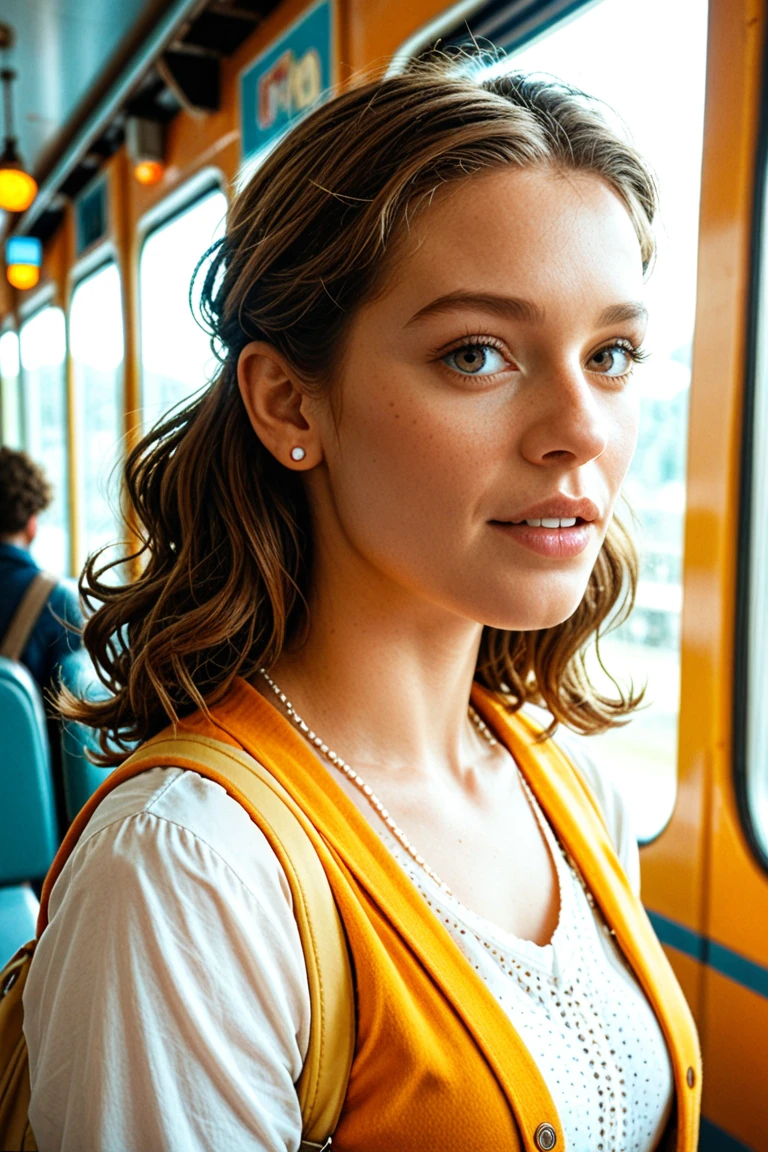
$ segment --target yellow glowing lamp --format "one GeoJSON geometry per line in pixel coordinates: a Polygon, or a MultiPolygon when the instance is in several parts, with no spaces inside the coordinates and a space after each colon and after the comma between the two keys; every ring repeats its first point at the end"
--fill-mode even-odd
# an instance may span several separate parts
{"type": "Polygon", "coordinates": [[[18,151],[12,125],[11,85],[16,73],[9,69],[1,69],[0,76],[3,86],[5,110],[5,140],[4,147],[0,160],[0,209],[12,212],[22,212],[29,208],[37,194],[38,188],[36,181],[25,169],[18,151]]]}
{"type": "Polygon", "coordinates": [[[6,243],[5,253],[8,282],[17,289],[24,290],[34,287],[39,281],[42,261],[42,244],[38,238],[29,236],[10,237],[6,243]]]}
{"type": "Polygon", "coordinates": [[[138,183],[145,186],[151,186],[156,184],[162,179],[165,169],[163,164],[156,160],[144,160],[136,164],[134,168],[134,176],[138,183]]]}
{"type": "Polygon", "coordinates": [[[40,268],[34,265],[21,263],[8,266],[7,271],[7,280],[15,289],[24,290],[34,287],[39,282],[40,274],[40,268]]]}
{"type": "Polygon", "coordinates": [[[12,212],[23,212],[31,205],[37,193],[38,187],[33,177],[25,171],[17,155],[12,141],[6,141],[6,146],[0,160],[0,209],[12,212]]]}

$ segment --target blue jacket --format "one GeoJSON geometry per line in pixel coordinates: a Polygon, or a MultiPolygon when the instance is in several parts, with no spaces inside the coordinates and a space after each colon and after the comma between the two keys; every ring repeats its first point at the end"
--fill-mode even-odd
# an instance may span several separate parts
{"type": "MultiPolygon", "coordinates": [[[[55,669],[66,654],[82,646],[80,635],[66,629],[56,617],[60,617],[75,625],[83,625],[77,594],[62,582],[52,592],[34,628],[21,658],[42,690],[49,687],[55,669]]],[[[0,639],[5,635],[14,613],[30,583],[40,569],[28,551],[6,543],[0,543],[0,639]]]]}

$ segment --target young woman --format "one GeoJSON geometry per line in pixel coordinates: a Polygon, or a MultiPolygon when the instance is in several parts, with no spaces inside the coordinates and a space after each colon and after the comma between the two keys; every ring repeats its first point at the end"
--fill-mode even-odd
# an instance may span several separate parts
{"type": "MultiPolygon", "coordinates": [[[[225,236],[206,275],[203,299],[223,365],[217,379],[185,409],[148,435],[129,460],[125,479],[143,532],[143,572],[131,585],[106,585],[91,561],[82,588],[99,605],[83,638],[113,693],[107,701],[66,705],[68,713],[102,729],[105,764],[121,761],[107,741],[146,741],[174,719],[265,756],[310,822],[344,926],[355,980],[356,1045],[345,1105],[332,1143],[344,1152],[516,1148],[597,1152],[696,1148],[700,1073],[695,1031],[680,992],[638,902],[638,853],[621,799],[589,764],[551,768],[560,754],[550,734],[537,743],[522,706],[543,703],[558,722],[584,734],[624,721],[638,700],[602,696],[588,681],[583,652],[635,585],[635,554],[613,511],[637,441],[638,402],[633,376],[647,326],[642,284],[653,254],[654,181],[643,162],[586,97],[554,82],[513,75],[484,81],[465,59],[444,58],[353,87],[311,114],[273,152],[230,208],[225,236]]],[[[32,1084],[31,1121],[40,1149],[296,1150],[302,1137],[296,1089],[310,1034],[308,979],[285,873],[265,838],[223,788],[182,767],[159,766],[116,788],[97,810],[55,886],[24,998],[32,1084]]]]}

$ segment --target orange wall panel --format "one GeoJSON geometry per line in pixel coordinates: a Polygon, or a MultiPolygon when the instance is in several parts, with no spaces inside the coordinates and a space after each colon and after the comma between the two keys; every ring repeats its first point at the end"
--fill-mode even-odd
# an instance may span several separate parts
{"type": "MultiPolygon", "coordinates": [[[[712,830],[712,866],[709,877],[709,911],[708,935],[757,963],[768,965],[768,876],[753,854],[744,836],[736,807],[730,771],[730,759],[723,756],[713,781],[712,830]]],[[[768,1051],[766,1051],[766,1074],[768,1074],[768,1051]]]]}
{"type": "Polygon", "coordinates": [[[768,1034],[768,999],[759,996],[716,972],[708,970],[705,1007],[706,1029],[703,1053],[703,1112],[709,1119],[752,1149],[768,1150],[768,1108],[766,1104],[766,1038],[768,1034]]]}
{"type": "Polygon", "coordinates": [[[347,0],[348,38],[349,65],[355,70],[377,62],[386,67],[387,57],[398,51],[403,43],[426,25],[450,10],[451,5],[434,0],[412,0],[408,4],[398,0],[347,0]]]}

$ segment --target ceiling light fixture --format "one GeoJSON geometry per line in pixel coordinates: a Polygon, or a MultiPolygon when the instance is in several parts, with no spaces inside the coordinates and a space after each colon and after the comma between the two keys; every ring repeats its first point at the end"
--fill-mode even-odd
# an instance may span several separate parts
{"type": "Polygon", "coordinates": [[[163,178],[165,171],[164,148],[164,128],[162,123],[142,117],[131,116],[126,119],[125,129],[127,154],[133,165],[133,174],[138,183],[147,186],[155,185],[163,178]]]}
{"type": "Polygon", "coordinates": [[[13,133],[13,115],[11,85],[17,74],[11,69],[3,68],[0,73],[4,91],[5,133],[4,147],[0,160],[0,208],[10,212],[23,212],[29,208],[37,194],[38,186],[32,175],[27,172],[18,151],[17,139],[13,133]]]}
{"type": "Polygon", "coordinates": [[[14,287],[20,290],[26,290],[35,286],[39,282],[42,259],[42,244],[38,238],[30,236],[15,236],[8,239],[5,246],[6,272],[8,282],[14,287]]]}

